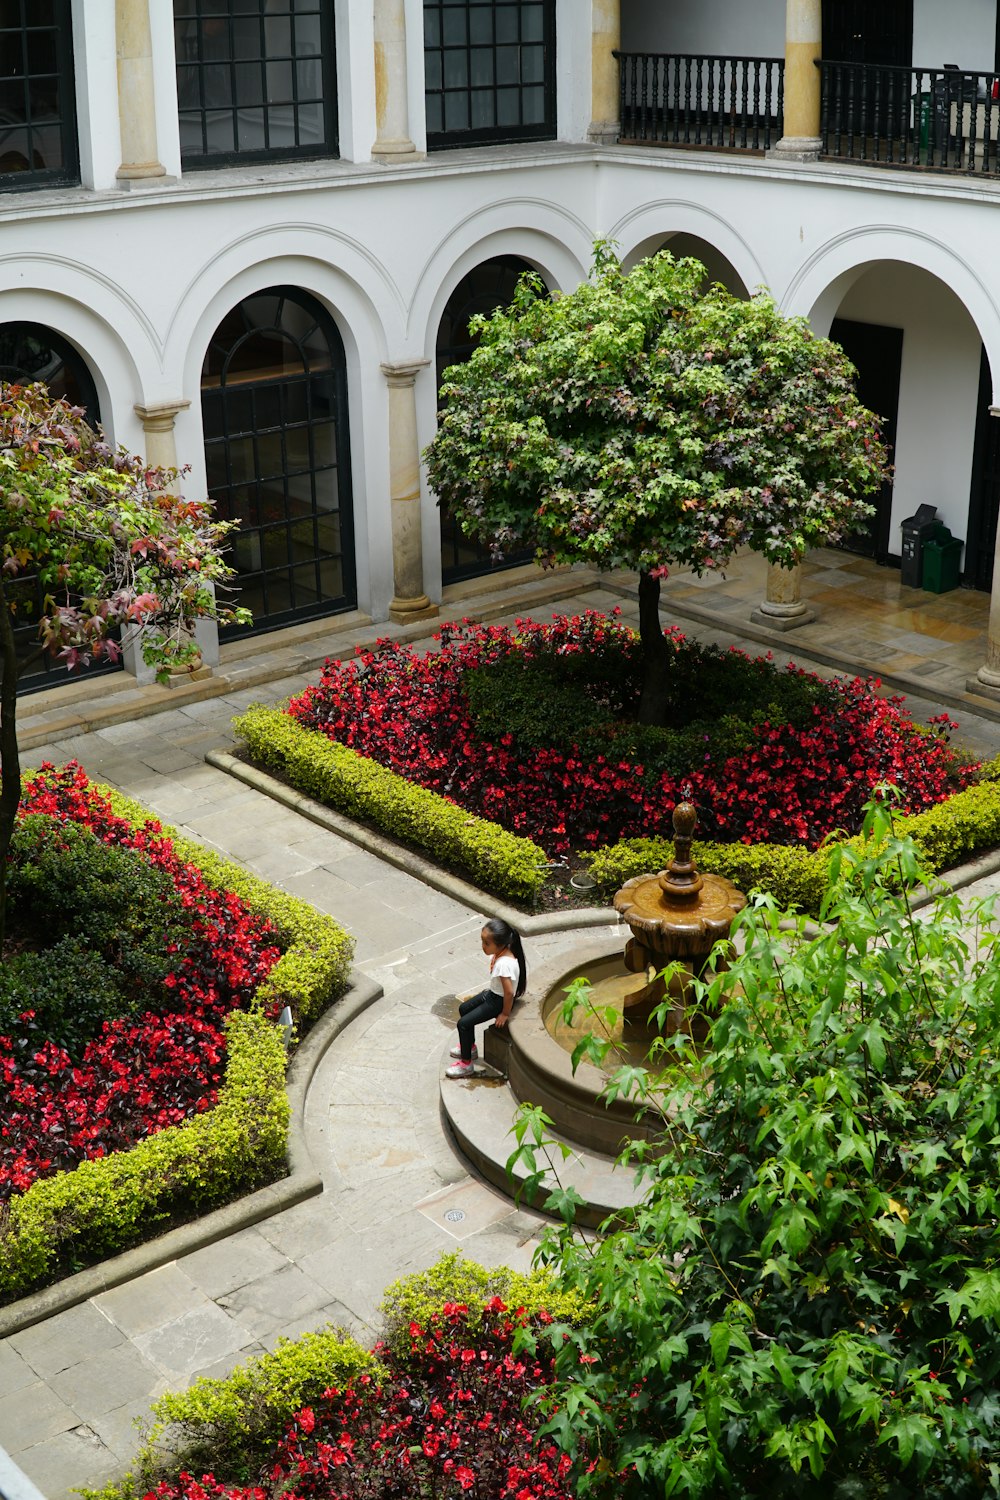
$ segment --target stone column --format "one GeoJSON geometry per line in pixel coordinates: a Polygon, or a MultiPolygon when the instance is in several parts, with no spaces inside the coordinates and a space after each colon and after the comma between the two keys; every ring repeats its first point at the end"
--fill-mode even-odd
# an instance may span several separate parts
{"type": "Polygon", "coordinates": [[[754,623],[785,632],[811,622],[816,617],[801,600],[801,563],[797,563],[791,568],[783,568],[774,564],[768,564],[765,600],[751,614],[751,619],[754,623]]]}
{"type": "MultiPolygon", "coordinates": [[[[990,606],[987,631],[987,658],[974,677],[967,679],[966,690],[979,696],[1000,700],[1000,529],[998,529],[995,547],[990,606]]],[[[1000,418],[1000,406],[990,406],[990,417],[1000,418]]]]}
{"type": "Polygon", "coordinates": [[[409,134],[406,26],[404,0],[374,0],[374,61],[377,138],[372,149],[373,156],[383,159],[391,159],[416,152],[409,134]]]}
{"type": "MultiPolygon", "coordinates": [[[[190,399],[181,398],[147,405],[136,404],[133,409],[142,421],[145,439],[143,456],[150,469],[176,469],[178,465],[175,436],[175,420],[177,415],[191,406],[190,399]]],[[[171,678],[169,686],[178,686],[187,681],[204,679],[211,675],[211,668],[219,664],[219,641],[218,626],[214,620],[205,619],[195,622],[194,634],[201,653],[201,663],[194,668],[179,672],[171,678]]],[[[143,686],[154,681],[153,669],[146,665],[141,653],[141,633],[133,627],[123,633],[122,645],[125,667],[143,686]]]]}
{"type": "Polygon", "coordinates": [[[437,610],[424,592],[422,550],[420,489],[420,463],[414,390],[417,373],[431,362],[425,359],[409,362],[383,363],[380,367],[388,382],[389,458],[394,594],[389,611],[391,620],[402,624],[436,615],[437,610]]]}
{"type": "Polygon", "coordinates": [[[177,468],[177,457],[174,428],[177,414],[190,407],[190,400],[186,398],[144,406],[138,404],[133,408],[142,422],[145,436],[144,456],[149,467],[166,469],[177,468]]]}
{"type": "Polygon", "coordinates": [[[620,124],[619,63],[612,54],[621,45],[621,0],[592,0],[592,119],[588,132],[589,139],[613,145],[618,140],[620,124]]]}
{"type": "Polygon", "coordinates": [[[808,161],[817,159],[821,148],[820,127],[821,82],[819,69],[816,65],[822,54],[822,0],[786,0],[786,21],[783,135],[775,147],[776,155],[793,160],[808,161]]]}
{"type": "Polygon", "coordinates": [[[148,0],[115,0],[118,95],[122,160],[116,176],[121,183],[164,176],[165,169],[158,159],[152,50],[148,0]]]}

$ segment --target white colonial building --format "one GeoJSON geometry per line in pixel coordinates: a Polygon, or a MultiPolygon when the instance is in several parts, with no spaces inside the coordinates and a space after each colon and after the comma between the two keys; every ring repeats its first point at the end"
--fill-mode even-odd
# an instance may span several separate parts
{"type": "MultiPolygon", "coordinates": [[[[614,238],[628,264],[662,246],[703,258],[712,277],[741,292],[766,284],[783,308],[842,341],[859,368],[862,397],[883,415],[896,460],[872,533],[855,544],[891,565],[901,554],[901,520],[928,502],[964,543],[964,581],[991,590],[1000,495],[1000,351],[1000,106],[997,0],[786,0],[299,0],[4,0],[0,7],[0,376],[41,379],[84,404],[114,439],[158,462],[191,465],[190,492],[208,492],[238,527],[234,559],[259,632],[352,608],[405,621],[433,611],[455,583],[489,570],[489,559],[454,534],[420,476],[419,452],[434,434],[437,371],[468,348],[468,316],[507,298],[522,266],[534,266],[552,288],[570,288],[585,275],[594,237],[614,238]]],[[[1000,689],[1000,607],[978,690],[1000,689]]]]}

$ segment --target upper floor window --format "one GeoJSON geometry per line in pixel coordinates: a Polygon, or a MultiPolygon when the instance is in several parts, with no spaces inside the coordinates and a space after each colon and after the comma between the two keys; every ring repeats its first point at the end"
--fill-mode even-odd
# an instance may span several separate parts
{"type": "Polygon", "coordinates": [[[427,149],[554,138],[556,131],[555,90],[555,0],[424,0],[427,149]]]}
{"type": "Polygon", "coordinates": [[[74,88],[70,0],[0,0],[0,189],[13,190],[78,183],[79,171],[74,88]]]}
{"type": "Polygon", "coordinates": [[[189,168],[277,158],[299,158],[337,154],[337,132],[333,8],[328,0],[173,0],[182,163],[189,168]]]}

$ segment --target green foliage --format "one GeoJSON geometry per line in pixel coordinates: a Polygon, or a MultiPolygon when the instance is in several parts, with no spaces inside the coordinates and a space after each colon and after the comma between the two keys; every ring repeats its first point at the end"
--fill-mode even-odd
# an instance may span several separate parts
{"type": "Polygon", "coordinates": [[[860,500],[881,482],[885,460],[875,418],[856,399],[851,365],[837,345],[814,338],[803,319],[786,319],[766,293],[743,301],[716,285],[703,292],[704,268],[695,260],[676,261],[664,251],[624,273],[607,245],[598,245],[592,277],[570,293],[553,298],[538,295],[538,282],[524,284],[513,305],[472,323],[479,342],[467,363],[446,370],[437,434],[426,454],[431,485],[467,533],[497,546],[532,545],[544,560],[653,571],[671,560],[699,570],[720,565],[744,544],[785,566],[794,564],[810,544],[861,525],[872,509],[860,500]]]}
{"type": "Polygon", "coordinates": [[[8,900],[16,910],[18,932],[30,949],[9,956],[0,977],[0,1019],[33,1008],[46,1035],[74,1051],[99,1032],[104,1020],[159,1007],[166,995],[162,982],[170,967],[167,943],[181,940],[186,917],[171,878],[134,851],[102,842],[91,830],[74,824],[58,825],[45,816],[28,816],[18,824],[12,841],[8,879],[8,900]]]}
{"type": "MultiPolygon", "coordinates": [[[[257,1012],[229,1017],[225,1082],[216,1109],[141,1141],[132,1150],[81,1164],[72,1172],[41,1180],[13,1201],[0,1229],[0,1300],[9,1301],[40,1285],[157,1233],[173,1217],[191,1218],[275,1178],[283,1170],[288,1118],[283,1037],[275,1025],[257,1012]]],[[[273,922],[286,949],[255,996],[262,1010],[289,1004],[299,1021],[308,1025],[347,988],[353,949],[352,938],[331,918],[167,828],[179,856],[196,864],[214,885],[237,892],[252,908],[273,922]]],[[[149,817],[141,805],[105,786],[114,814],[142,825],[149,817]]]]}
{"type": "Polygon", "coordinates": [[[256,762],[278,773],[299,791],[424,852],[494,894],[530,902],[540,890],[546,875],[546,853],[529,840],[510,834],[492,822],[471,815],[438,794],[413,783],[315,731],[305,729],[282,711],[254,704],[234,721],[234,728],[256,762]]]}
{"type": "Polygon", "coordinates": [[[343,1386],[365,1372],[378,1379],[381,1368],[377,1359],[341,1330],[328,1327],[290,1340],[280,1339],[274,1350],[238,1367],[224,1378],[199,1377],[184,1391],[166,1393],[151,1404],[152,1422],[145,1431],[131,1471],[123,1481],[98,1490],[82,1490],[87,1500],[134,1500],[151,1489],[158,1479],[176,1473],[181,1453],[185,1464],[198,1472],[208,1468],[227,1483],[255,1477],[295,1412],[318,1399],[328,1386],[343,1386]]]}
{"type": "Polygon", "coordinates": [[[227,1070],[216,1109],[142,1140],[129,1151],[81,1163],[74,1170],[36,1181],[26,1192],[12,1199],[0,1230],[0,1295],[6,1302],[48,1280],[120,1250],[149,1235],[173,1216],[189,1217],[274,1178],[283,1166],[289,1108],[284,1088],[285,1054],[280,1030],[261,1015],[235,1012],[227,1020],[227,1070]]]}
{"type": "Polygon", "coordinates": [[[586,1315],[585,1304],[575,1295],[565,1293],[553,1276],[539,1269],[524,1275],[504,1266],[488,1269],[455,1251],[443,1257],[426,1271],[413,1273],[393,1283],[386,1290],[379,1310],[383,1341],[400,1360],[404,1360],[410,1349],[409,1325],[414,1322],[425,1328],[447,1302],[464,1304],[470,1312],[469,1326],[475,1328],[486,1304],[494,1297],[499,1297],[512,1308],[523,1308],[531,1316],[543,1309],[560,1322],[576,1324],[586,1315]]]}
{"type": "Polygon", "coordinates": [[[967,912],[950,892],[916,921],[900,891],[926,879],[912,841],[897,837],[884,806],[871,813],[863,846],[833,852],[823,932],[810,939],[801,917],[791,931],[774,901],[760,899],[739,918],[745,952],[700,992],[711,1033],[699,1063],[704,1084],[692,1081],[690,1044],[680,1037],[662,1045],[667,1071],[623,1070],[610,1078],[609,1094],[629,1094],[662,1114],[663,1139],[624,1152],[644,1175],[646,1196],[596,1243],[583,1243],[568,1225],[543,1248],[541,1260],[594,1309],[584,1325],[555,1333],[557,1409],[547,1427],[576,1459],[580,1497],[713,1496],[903,1496],[959,1500],[1000,1488],[1000,1189],[996,1168],[1000,1129],[1000,996],[996,981],[997,928],[990,904],[967,912]]]}

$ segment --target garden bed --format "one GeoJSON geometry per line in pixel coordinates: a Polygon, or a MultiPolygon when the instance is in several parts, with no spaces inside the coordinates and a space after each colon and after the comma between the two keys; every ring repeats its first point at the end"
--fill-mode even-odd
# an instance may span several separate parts
{"type": "Polygon", "coordinates": [[[665,633],[673,656],[668,723],[642,726],[635,721],[641,674],[641,643],[616,617],[587,613],[542,625],[520,620],[515,627],[447,625],[439,631],[440,649],[422,654],[387,641],[360,651],[351,663],[327,662],[321,680],[279,711],[255,707],[235,721],[250,758],[296,788],[440,861],[488,891],[528,907],[593,904],[594,892],[577,892],[571,877],[588,865],[604,898],[638,869],[658,869],[668,861],[671,809],[686,791],[698,805],[702,866],[816,912],[822,898],[829,847],[860,830],[864,807],[882,782],[898,787],[904,817],[931,819],[925,855],[937,870],[998,842],[991,771],[966,765],[949,741],[957,726],[943,713],[924,726],[914,723],[901,698],[881,696],[876,680],[825,679],[767,658],[700,647],[672,628],[665,633]]]}
{"type": "Polygon", "coordinates": [[[210,853],[170,835],[137,805],[87,781],[79,767],[45,768],[27,781],[8,874],[13,911],[0,991],[4,1118],[0,1147],[0,1190],[6,1201],[0,1226],[0,1293],[5,1301],[282,1176],[288,1118],[284,1040],[275,1018],[286,1004],[304,1027],[346,988],[352,944],[337,924],[210,853]]]}

